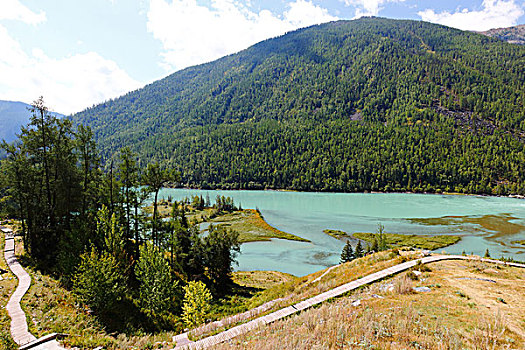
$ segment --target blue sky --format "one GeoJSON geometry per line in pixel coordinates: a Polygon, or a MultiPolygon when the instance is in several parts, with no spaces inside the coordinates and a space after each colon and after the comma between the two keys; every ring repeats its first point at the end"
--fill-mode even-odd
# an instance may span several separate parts
{"type": "Polygon", "coordinates": [[[483,30],[525,23],[525,0],[290,0],[88,0],[0,0],[0,99],[30,102],[42,94],[52,109],[62,113],[72,113],[142,86],[183,68],[212,60],[241,50],[259,41],[302,27],[338,19],[352,19],[367,15],[424,20],[467,30],[483,30]]]}

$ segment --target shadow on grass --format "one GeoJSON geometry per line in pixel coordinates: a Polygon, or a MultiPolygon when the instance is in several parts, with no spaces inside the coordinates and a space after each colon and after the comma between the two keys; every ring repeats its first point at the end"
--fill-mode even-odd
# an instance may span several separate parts
{"type": "Polygon", "coordinates": [[[218,320],[222,318],[244,312],[248,310],[252,297],[265,290],[264,289],[252,287],[242,286],[232,282],[228,287],[227,291],[222,295],[215,298],[214,299],[211,305],[210,320],[218,320]]]}

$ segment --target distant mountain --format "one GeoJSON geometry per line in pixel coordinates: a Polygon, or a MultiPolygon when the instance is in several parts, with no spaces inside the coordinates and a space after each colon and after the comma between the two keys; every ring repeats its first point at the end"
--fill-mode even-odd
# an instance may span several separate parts
{"type": "Polygon", "coordinates": [[[29,121],[30,113],[28,109],[30,105],[20,102],[0,101],[0,140],[6,140],[7,142],[11,142],[15,140],[16,136],[20,131],[20,127],[28,123],[29,121]]]}
{"type": "Polygon", "coordinates": [[[457,191],[473,193],[525,192],[525,47],[505,43],[482,35],[424,22],[378,18],[363,18],[358,20],[333,22],[302,29],[257,44],[243,51],[209,63],[185,69],[121,97],[93,107],[72,116],[73,122],[91,125],[104,159],[114,157],[122,146],[129,146],[144,161],[159,161],[167,166],[181,171],[185,185],[212,188],[273,188],[322,191],[457,191]]]}
{"type": "Polygon", "coordinates": [[[525,45],[525,24],[516,26],[513,27],[493,29],[486,31],[480,33],[491,37],[496,38],[514,44],[525,45]]]}
{"type": "MultiPolygon", "coordinates": [[[[31,106],[22,102],[4,101],[0,100],[0,141],[5,140],[10,143],[16,139],[16,135],[20,133],[20,127],[24,125],[28,124],[31,114],[29,110],[31,106]]],[[[60,117],[64,117],[61,114],[52,112],[54,114],[60,117]]]]}

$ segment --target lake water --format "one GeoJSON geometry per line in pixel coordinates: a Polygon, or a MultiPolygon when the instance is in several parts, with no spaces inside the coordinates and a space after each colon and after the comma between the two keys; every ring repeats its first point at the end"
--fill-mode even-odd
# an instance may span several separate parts
{"type": "Polygon", "coordinates": [[[309,239],[312,243],[307,243],[276,239],[268,242],[243,243],[236,270],[276,270],[299,276],[308,274],[338,263],[341,250],[344,243],[323,233],[323,229],[336,229],[348,232],[376,232],[379,223],[383,224],[386,232],[413,234],[448,234],[461,235],[462,239],[458,244],[441,249],[449,253],[459,254],[463,251],[483,255],[488,247],[493,257],[510,257],[525,261],[525,247],[510,242],[525,239],[525,199],[491,197],[443,195],[407,194],[396,193],[380,194],[356,193],[352,194],[338,193],[320,193],[265,191],[224,191],[177,189],[161,189],[160,198],[171,196],[175,201],[196,195],[208,195],[213,203],[217,195],[231,196],[237,204],[241,203],[243,208],[259,208],[267,222],[278,229],[309,239]],[[454,218],[439,219],[450,216],[454,218]]]}

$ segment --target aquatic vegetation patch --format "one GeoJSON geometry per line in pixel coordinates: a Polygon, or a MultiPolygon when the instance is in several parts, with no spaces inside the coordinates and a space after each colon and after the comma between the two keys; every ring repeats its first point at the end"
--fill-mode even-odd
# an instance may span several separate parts
{"type": "Polygon", "coordinates": [[[410,222],[423,225],[434,226],[440,225],[445,226],[455,226],[462,230],[492,233],[488,238],[492,239],[508,235],[516,234],[525,231],[525,225],[515,222],[518,218],[506,213],[495,215],[469,216],[447,216],[436,218],[416,218],[406,219],[410,222]]]}
{"type": "MultiPolygon", "coordinates": [[[[462,239],[458,236],[444,235],[430,236],[432,235],[425,235],[384,233],[387,246],[391,248],[400,247],[411,247],[419,249],[424,249],[433,250],[449,246],[458,242],[462,239]]],[[[370,233],[354,233],[353,236],[358,239],[366,241],[372,245],[378,234],[370,233]]]]}

